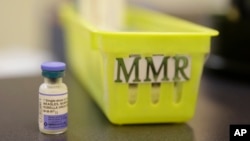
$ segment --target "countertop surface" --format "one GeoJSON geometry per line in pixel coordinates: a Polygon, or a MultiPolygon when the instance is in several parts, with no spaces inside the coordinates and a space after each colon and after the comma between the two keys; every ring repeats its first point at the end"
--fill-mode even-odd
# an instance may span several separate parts
{"type": "Polygon", "coordinates": [[[38,89],[43,80],[41,76],[5,79],[0,79],[0,141],[13,141],[17,140],[30,141],[79,141],[83,140],[90,141],[148,141],[154,140],[159,141],[229,141],[229,124],[250,124],[250,114],[249,110],[250,104],[250,81],[243,81],[224,77],[206,72],[202,76],[196,110],[194,118],[186,123],[178,124],[164,124],[130,125],[114,125],[109,122],[101,111],[90,97],[87,92],[70,73],[66,75],[64,82],[68,85],[69,91],[69,125],[66,133],[58,135],[45,135],[39,132],[38,125],[38,89]]]}

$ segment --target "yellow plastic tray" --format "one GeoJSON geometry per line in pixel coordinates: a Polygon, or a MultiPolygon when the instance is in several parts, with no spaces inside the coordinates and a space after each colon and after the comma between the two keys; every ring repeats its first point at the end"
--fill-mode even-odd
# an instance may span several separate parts
{"type": "Polygon", "coordinates": [[[210,37],[218,35],[217,31],[204,27],[170,16],[146,10],[135,8],[128,8],[126,16],[126,28],[121,31],[115,31],[101,30],[87,22],[78,15],[70,5],[64,5],[60,10],[60,15],[66,37],[66,48],[67,60],[72,70],[82,84],[88,88],[92,96],[107,117],[112,123],[119,124],[160,123],[184,122],[192,118],[194,114],[202,70],[205,59],[210,50],[210,37]]]}

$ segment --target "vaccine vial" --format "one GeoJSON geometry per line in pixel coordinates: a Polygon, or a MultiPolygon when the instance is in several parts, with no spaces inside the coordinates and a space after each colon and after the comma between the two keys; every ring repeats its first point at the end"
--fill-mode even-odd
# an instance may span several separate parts
{"type": "Polygon", "coordinates": [[[44,76],[44,83],[41,84],[39,90],[39,118],[38,120],[39,124],[39,128],[42,133],[49,134],[59,134],[64,132],[67,130],[68,120],[68,95],[67,86],[63,83],[62,78],[64,76],[64,72],[66,67],[65,63],[61,62],[46,62],[41,65],[42,73],[43,78],[44,76]]]}

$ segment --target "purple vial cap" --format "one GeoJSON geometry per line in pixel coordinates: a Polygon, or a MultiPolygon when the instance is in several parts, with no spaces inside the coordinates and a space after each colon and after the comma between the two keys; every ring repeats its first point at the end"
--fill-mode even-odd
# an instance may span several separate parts
{"type": "Polygon", "coordinates": [[[46,62],[41,65],[41,69],[44,71],[64,71],[66,67],[66,64],[62,62],[46,62]]]}

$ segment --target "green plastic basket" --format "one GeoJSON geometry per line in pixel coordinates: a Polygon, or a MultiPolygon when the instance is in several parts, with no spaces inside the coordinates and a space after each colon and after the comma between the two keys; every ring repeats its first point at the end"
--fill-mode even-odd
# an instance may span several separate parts
{"type": "Polygon", "coordinates": [[[206,57],[210,50],[210,37],[218,35],[217,31],[204,27],[170,16],[138,8],[128,8],[126,14],[126,28],[122,31],[111,31],[98,29],[80,17],[70,5],[63,5],[60,10],[60,15],[66,37],[66,48],[67,60],[72,70],[82,84],[88,88],[92,96],[107,117],[112,123],[119,124],[158,123],[184,122],[192,118],[194,114],[202,70],[206,57]]]}

